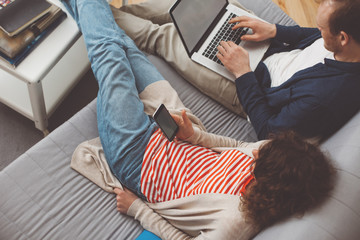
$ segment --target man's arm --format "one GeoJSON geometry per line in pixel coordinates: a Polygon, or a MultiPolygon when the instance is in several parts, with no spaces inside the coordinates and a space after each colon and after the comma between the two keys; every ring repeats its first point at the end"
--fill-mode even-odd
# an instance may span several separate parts
{"type": "Polygon", "coordinates": [[[317,128],[318,121],[314,121],[314,119],[321,119],[325,113],[323,109],[316,98],[317,97],[312,97],[310,93],[305,93],[297,98],[292,99],[291,97],[293,89],[284,89],[282,93],[283,103],[276,109],[271,107],[265,95],[261,89],[254,73],[250,72],[236,79],[236,84],[238,96],[254,127],[259,139],[266,139],[269,133],[287,129],[292,129],[306,136],[315,129],[317,128]]]}
{"type": "Polygon", "coordinates": [[[285,43],[293,45],[301,44],[302,40],[306,42],[311,41],[310,38],[313,39],[315,36],[315,38],[319,38],[320,32],[317,28],[305,28],[298,26],[285,26],[276,24],[276,34],[274,38],[276,40],[285,43]]]}
{"type": "Polygon", "coordinates": [[[266,40],[273,39],[282,43],[286,43],[292,45],[299,45],[294,48],[301,48],[302,42],[307,43],[312,41],[320,37],[320,31],[316,28],[305,28],[298,26],[286,26],[275,24],[268,23],[263,21],[259,19],[253,18],[246,16],[242,16],[240,17],[236,17],[230,20],[229,23],[237,23],[233,28],[234,30],[238,28],[251,28],[253,33],[254,34],[247,34],[241,37],[241,41],[252,41],[257,42],[266,40]]]}

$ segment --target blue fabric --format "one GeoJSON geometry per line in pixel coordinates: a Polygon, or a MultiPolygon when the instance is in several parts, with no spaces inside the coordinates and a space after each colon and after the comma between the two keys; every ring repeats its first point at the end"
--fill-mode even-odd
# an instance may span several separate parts
{"type": "Polygon", "coordinates": [[[150,232],[146,230],[145,230],[135,239],[138,240],[161,240],[161,238],[160,238],[156,235],[151,232],[150,232]]]}
{"type": "Polygon", "coordinates": [[[93,72],[99,84],[99,89],[97,101],[97,112],[98,128],[101,141],[107,160],[112,171],[119,181],[139,196],[144,198],[140,190],[141,168],[143,156],[149,140],[156,127],[151,118],[144,113],[144,107],[138,95],[146,86],[159,80],[164,79],[143,53],[137,48],[135,44],[115,22],[108,3],[104,0],[70,0],[63,3],[76,21],[83,35],[86,45],[93,72]]]}
{"type": "MultiPolygon", "coordinates": [[[[237,94],[254,127],[259,139],[266,139],[269,133],[273,133],[281,130],[292,129],[306,137],[312,137],[320,135],[326,137],[335,132],[360,110],[360,63],[348,63],[325,59],[325,64],[318,64],[314,66],[298,72],[280,86],[272,88],[269,87],[271,82],[270,75],[267,68],[264,63],[260,63],[255,71],[245,74],[236,80],[237,94]]],[[[302,49],[308,46],[321,36],[318,29],[301,28],[297,26],[288,27],[277,26],[278,33],[275,40],[277,44],[267,51],[272,54],[278,52],[289,51],[295,49],[302,49]],[[284,42],[290,43],[290,45],[279,44],[279,39],[284,42]]]]}

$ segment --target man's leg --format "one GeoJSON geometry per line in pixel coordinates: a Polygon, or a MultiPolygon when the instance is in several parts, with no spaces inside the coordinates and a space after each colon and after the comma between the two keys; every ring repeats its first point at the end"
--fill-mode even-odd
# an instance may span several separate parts
{"type": "Polygon", "coordinates": [[[133,41],[118,27],[114,20],[108,4],[105,0],[69,0],[64,3],[76,20],[84,37],[92,69],[99,85],[99,89],[97,101],[97,112],[98,128],[101,141],[109,166],[117,178],[126,186],[142,197],[140,190],[141,165],[144,152],[155,125],[144,112],[144,107],[138,95],[147,85],[164,79],[157,70],[137,48],[133,41]]]}
{"type": "Polygon", "coordinates": [[[152,22],[160,25],[172,22],[171,18],[169,14],[169,10],[171,7],[175,2],[175,0],[145,0],[145,1],[138,4],[133,4],[125,5],[121,7],[120,8],[121,11],[126,12],[144,19],[150,20],[152,22]]]}
{"type": "MultiPolygon", "coordinates": [[[[237,97],[235,84],[212,71],[192,61],[187,55],[180,38],[176,30],[175,26],[171,23],[161,25],[155,24],[151,21],[123,12],[118,9],[112,8],[114,17],[117,23],[135,42],[140,49],[146,52],[160,56],[172,66],[179,74],[205,94],[222,104],[227,108],[236,113],[245,116],[243,109],[237,97]]],[[[150,2],[156,2],[160,0],[153,0],[150,2]]],[[[142,16],[147,15],[143,13],[142,16]]]]}

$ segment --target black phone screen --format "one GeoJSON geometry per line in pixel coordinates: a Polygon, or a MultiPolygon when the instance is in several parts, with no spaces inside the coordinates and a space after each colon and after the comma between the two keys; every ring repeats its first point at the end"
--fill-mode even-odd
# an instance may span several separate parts
{"type": "Polygon", "coordinates": [[[166,137],[171,141],[173,140],[178,130],[178,126],[175,121],[171,116],[167,109],[166,108],[162,103],[155,112],[153,116],[153,117],[155,121],[158,125],[166,137]]]}

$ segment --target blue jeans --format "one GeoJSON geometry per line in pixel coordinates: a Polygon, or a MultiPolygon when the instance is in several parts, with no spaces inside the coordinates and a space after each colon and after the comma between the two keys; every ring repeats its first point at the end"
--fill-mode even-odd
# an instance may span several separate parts
{"type": "Polygon", "coordinates": [[[92,69],[99,85],[99,90],[97,100],[97,109],[98,131],[107,161],[114,175],[118,178],[120,182],[139,196],[144,198],[140,186],[142,160],[146,147],[151,136],[157,127],[151,118],[144,113],[144,107],[139,98],[139,93],[144,90],[147,85],[164,79],[143,53],[138,49],[134,43],[115,22],[108,4],[105,0],[69,0],[63,2],[76,21],[84,37],[92,69]]]}

